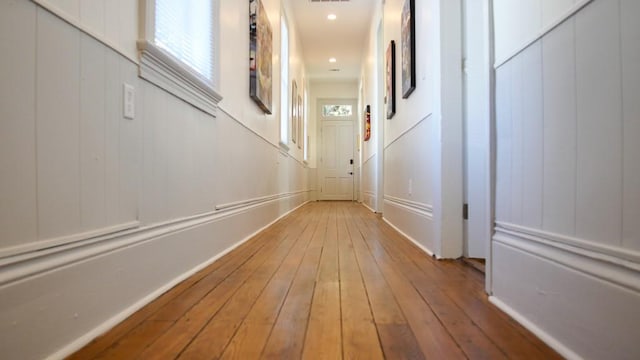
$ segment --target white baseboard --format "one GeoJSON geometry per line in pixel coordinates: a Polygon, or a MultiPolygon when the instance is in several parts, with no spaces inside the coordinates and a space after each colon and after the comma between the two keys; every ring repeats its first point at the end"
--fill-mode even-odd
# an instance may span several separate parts
{"type": "MultiPolygon", "coordinates": [[[[149,288],[148,293],[140,292],[139,298],[132,297],[133,303],[124,300],[114,302],[111,311],[93,315],[89,309],[92,305],[85,307],[79,304],[69,305],[64,301],[58,304],[48,303],[53,309],[62,306],[56,315],[47,317],[67,321],[65,324],[56,322],[62,334],[69,334],[68,337],[58,335],[57,340],[50,339],[49,343],[43,342],[41,347],[37,346],[28,350],[17,344],[15,340],[23,339],[24,329],[14,333],[11,327],[3,326],[4,331],[9,331],[3,341],[0,337],[0,348],[6,349],[8,358],[30,358],[63,359],[77,351],[97,337],[103,334],[178,284],[235,249],[309,201],[302,201],[299,205],[280,215],[275,219],[222,250],[217,252],[213,256],[165,282],[156,276],[155,280],[160,286],[156,288],[149,288]],[[78,322],[61,315],[75,310],[83,319],[93,316],[95,322],[78,322]],[[92,325],[86,328],[82,323],[92,325]],[[12,336],[17,338],[11,340],[12,336]]],[[[212,225],[210,221],[186,227],[182,231],[193,234],[184,238],[179,231],[159,235],[154,232],[146,233],[150,238],[137,244],[78,262],[66,263],[59,269],[55,268],[35,276],[27,277],[1,287],[0,304],[16,296],[28,298],[29,289],[40,288],[44,282],[55,282],[58,271],[64,271],[78,278],[83,278],[81,269],[73,272],[76,266],[87,266],[108,256],[113,258],[115,262],[136,260],[131,255],[138,246],[155,246],[156,242],[164,248],[168,237],[178,236],[170,242],[174,244],[197,234],[199,230],[212,225]],[[51,275],[53,280],[49,280],[51,275]]],[[[243,223],[242,218],[248,216],[255,218],[256,212],[270,213],[270,209],[278,209],[277,205],[272,202],[266,202],[264,210],[254,204],[245,211],[233,211],[234,215],[222,217],[218,221],[228,222],[217,226],[238,226],[243,223]]],[[[9,316],[19,316],[22,323],[27,324],[39,317],[38,306],[34,303],[19,310],[7,308],[9,316]]],[[[64,296],[74,296],[79,293],[94,291],[86,286],[100,286],[99,281],[94,282],[85,276],[85,285],[72,285],[64,296]]],[[[44,329],[34,332],[26,329],[35,336],[47,336],[49,329],[44,329]]],[[[132,286],[131,282],[124,281],[120,286],[132,286]]],[[[103,268],[108,270],[116,270],[110,267],[103,268]]],[[[161,251],[158,255],[166,253],[161,251]]],[[[100,276],[98,271],[96,276],[100,276]]]]}
{"type": "Polygon", "coordinates": [[[376,210],[375,210],[368,205],[364,202],[360,203],[366,208],[371,211],[371,212],[376,213],[376,210]]]}
{"type": "Polygon", "coordinates": [[[584,359],[559,341],[523,316],[515,310],[494,296],[490,296],[489,301],[534,334],[558,353],[567,359],[572,360],[581,360],[584,359]]]}
{"type": "Polygon", "coordinates": [[[85,334],[46,357],[46,359],[53,360],[63,359],[77,351],[99,336],[105,333],[154,300],[172,288],[196,273],[210,265],[227,254],[254,237],[286,216],[308,203],[307,201],[283,214],[268,224],[257,230],[209,259],[169,281],[164,285],[115,315],[105,321],[85,334]]]}
{"type": "Polygon", "coordinates": [[[430,256],[435,257],[435,254],[429,249],[410,236],[405,233],[384,217],[383,216],[383,221],[386,223],[403,236],[413,243],[420,249],[430,256]]]}
{"type": "Polygon", "coordinates": [[[492,241],[493,293],[492,302],[515,319],[563,356],[570,359],[592,358],[631,359],[640,359],[640,350],[638,346],[637,325],[640,320],[640,314],[637,310],[640,299],[640,279],[635,252],[604,247],[582,239],[572,238],[510,224],[498,223],[492,241]]]}

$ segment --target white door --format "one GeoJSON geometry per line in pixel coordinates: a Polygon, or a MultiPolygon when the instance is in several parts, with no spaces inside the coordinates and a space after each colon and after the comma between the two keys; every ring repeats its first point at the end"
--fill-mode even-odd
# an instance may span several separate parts
{"type": "Polygon", "coordinates": [[[332,101],[324,100],[319,102],[319,112],[318,117],[321,123],[321,149],[319,179],[319,200],[354,200],[354,194],[354,120],[356,116],[356,110],[354,101],[332,101]],[[326,111],[325,106],[331,107],[340,106],[342,110],[338,111],[326,111]]]}
{"type": "Polygon", "coordinates": [[[465,142],[465,202],[467,206],[465,226],[465,239],[464,256],[472,258],[487,258],[492,229],[491,200],[491,145],[490,141],[491,129],[491,85],[490,81],[491,71],[489,32],[489,2],[485,0],[463,0],[464,44],[464,120],[465,142]]]}

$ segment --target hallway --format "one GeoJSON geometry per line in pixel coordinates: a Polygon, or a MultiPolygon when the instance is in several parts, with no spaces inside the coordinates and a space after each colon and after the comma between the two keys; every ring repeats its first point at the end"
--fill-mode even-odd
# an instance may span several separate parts
{"type": "Polygon", "coordinates": [[[419,250],[376,216],[360,205],[349,202],[314,202],[305,205],[166,293],[73,355],[71,359],[89,359],[254,358],[399,359],[516,358],[551,359],[560,357],[537,338],[488,302],[484,289],[484,276],[457,261],[436,261],[419,250]]]}

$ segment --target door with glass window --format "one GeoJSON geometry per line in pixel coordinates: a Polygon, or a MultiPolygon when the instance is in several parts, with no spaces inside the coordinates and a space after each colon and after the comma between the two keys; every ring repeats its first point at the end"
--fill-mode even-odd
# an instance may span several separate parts
{"type": "Polygon", "coordinates": [[[355,141],[354,136],[354,123],[357,116],[355,100],[320,100],[318,108],[318,118],[320,122],[321,138],[319,177],[319,200],[354,200],[354,147],[355,141]]]}

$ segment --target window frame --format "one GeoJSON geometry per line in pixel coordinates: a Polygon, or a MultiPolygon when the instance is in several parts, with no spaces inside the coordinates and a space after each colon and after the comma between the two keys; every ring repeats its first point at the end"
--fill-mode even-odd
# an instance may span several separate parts
{"type": "Polygon", "coordinates": [[[281,60],[280,65],[280,109],[280,137],[279,141],[280,147],[288,151],[290,149],[289,145],[291,140],[291,129],[289,125],[290,121],[290,115],[292,116],[289,111],[290,106],[289,99],[291,95],[289,87],[291,83],[289,73],[289,52],[290,48],[289,39],[289,28],[286,16],[282,13],[280,19],[280,56],[281,60]],[[283,59],[286,50],[287,60],[283,59]],[[283,30],[286,29],[286,35],[283,30]]]}
{"type": "Polygon", "coordinates": [[[209,0],[212,4],[212,10],[211,19],[213,36],[212,41],[212,79],[207,79],[177,58],[155,44],[155,16],[156,0],[141,0],[140,5],[141,18],[140,35],[137,45],[139,52],[139,76],[180,98],[215,117],[218,104],[223,98],[218,89],[219,85],[220,45],[219,16],[220,0],[209,0]]]}

